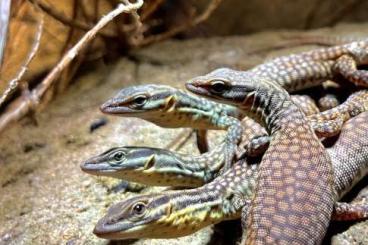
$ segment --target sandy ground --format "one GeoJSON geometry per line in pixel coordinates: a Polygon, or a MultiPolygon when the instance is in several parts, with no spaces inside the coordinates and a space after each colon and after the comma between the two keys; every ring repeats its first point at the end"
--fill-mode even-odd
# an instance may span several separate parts
{"type": "MultiPolygon", "coordinates": [[[[267,59],[278,55],[311,48],[307,47],[290,48],[260,55],[247,55],[249,51],[268,47],[281,40],[282,32],[267,32],[249,36],[188,40],[190,41],[169,41],[132,53],[129,58],[125,58],[113,64],[105,65],[101,63],[78,77],[76,82],[68,92],[55,101],[43,112],[37,116],[37,126],[28,119],[9,129],[0,137],[0,244],[108,244],[108,241],[96,237],[91,233],[95,223],[112,203],[137,194],[119,189],[120,180],[92,177],[80,171],[79,164],[90,156],[106,150],[111,147],[121,145],[134,145],[164,147],[183,129],[164,129],[139,119],[129,118],[108,117],[99,113],[98,106],[121,88],[135,84],[154,83],[167,84],[183,88],[184,81],[194,76],[203,74],[215,68],[226,66],[241,69],[246,69],[267,59]],[[107,125],[91,133],[89,129],[90,125],[101,118],[108,118],[107,125]]],[[[209,227],[187,237],[167,240],[142,240],[121,242],[117,244],[229,244],[225,235],[209,227]]],[[[340,233],[332,237],[332,244],[368,244],[368,221],[346,225],[341,223],[331,224],[340,233]]],[[[364,35],[363,30],[368,30],[367,25],[345,25],[332,29],[324,29],[321,33],[364,35]]],[[[181,151],[185,152],[195,152],[192,139],[181,151]]],[[[142,192],[157,191],[161,188],[146,188],[142,192]]],[[[212,134],[213,139],[219,140],[218,134],[212,134]]]]}

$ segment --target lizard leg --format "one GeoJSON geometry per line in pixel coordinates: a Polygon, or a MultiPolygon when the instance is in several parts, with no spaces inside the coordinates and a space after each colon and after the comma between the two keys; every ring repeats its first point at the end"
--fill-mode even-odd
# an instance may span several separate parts
{"type": "Polygon", "coordinates": [[[260,155],[264,153],[267,149],[269,145],[270,141],[270,139],[269,135],[261,135],[253,138],[251,140],[246,147],[246,154],[251,157],[255,157],[260,155]]]}
{"type": "Polygon", "coordinates": [[[337,118],[329,120],[319,121],[310,121],[310,123],[316,134],[319,138],[326,137],[331,137],[336,135],[340,132],[344,122],[343,118],[339,117],[337,117],[337,118]]]}
{"type": "Polygon", "coordinates": [[[227,124],[230,125],[227,132],[228,132],[225,138],[226,147],[224,152],[225,156],[224,170],[225,170],[229,169],[232,165],[233,160],[234,158],[237,154],[238,150],[238,144],[240,141],[242,137],[243,132],[243,128],[241,123],[238,119],[230,117],[225,118],[227,124]]]}
{"type": "Polygon", "coordinates": [[[329,110],[334,108],[338,106],[339,104],[339,102],[337,98],[334,94],[326,94],[325,96],[321,97],[318,101],[318,105],[320,110],[323,111],[329,110]]]}
{"type": "Polygon", "coordinates": [[[320,137],[330,137],[338,134],[342,127],[344,123],[351,118],[356,116],[361,113],[368,110],[368,90],[361,90],[354,93],[343,103],[329,110],[316,114],[308,116],[308,119],[312,127],[316,133],[320,137]]]}
{"type": "Polygon", "coordinates": [[[343,221],[352,221],[356,220],[367,219],[368,217],[368,203],[350,203],[336,202],[334,206],[334,210],[332,215],[332,219],[334,220],[343,221]]]}
{"type": "Polygon", "coordinates": [[[196,141],[199,152],[202,154],[209,151],[209,147],[207,139],[207,130],[199,129],[197,130],[195,130],[196,136],[196,141]]]}
{"type": "Polygon", "coordinates": [[[352,56],[348,55],[342,55],[342,56],[338,58],[332,69],[335,72],[342,75],[345,78],[353,83],[358,86],[361,86],[368,87],[368,71],[360,70],[358,70],[357,65],[355,60],[352,56]]]}

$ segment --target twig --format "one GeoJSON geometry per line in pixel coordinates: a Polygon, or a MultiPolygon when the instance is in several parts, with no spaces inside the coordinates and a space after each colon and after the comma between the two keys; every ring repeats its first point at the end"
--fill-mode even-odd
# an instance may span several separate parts
{"type": "MultiPolygon", "coordinates": [[[[61,23],[65,25],[70,26],[86,31],[90,30],[93,26],[67,17],[62,13],[58,12],[49,6],[43,3],[42,1],[38,0],[27,0],[29,1],[33,4],[38,5],[42,11],[43,11],[50,16],[61,23]]],[[[110,38],[116,37],[115,33],[105,31],[100,31],[99,35],[110,38]]]]}
{"type": "Polygon", "coordinates": [[[164,40],[169,38],[175,35],[188,29],[193,26],[195,26],[206,20],[218,6],[222,1],[223,0],[212,0],[208,5],[206,9],[203,13],[199,15],[191,21],[188,22],[184,24],[178,26],[163,33],[147,37],[141,41],[138,45],[146,45],[164,40]]]}
{"type": "Polygon", "coordinates": [[[86,47],[89,42],[93,39],[100,30],[110,22],[117,16],[122,13],[130,13],[135,10],[139,9],[143,4],[143,0],[138,0],[134,3],[124,4],[119,4],[116,9],[113,10],[109,13],[101,18],[99,22],[79,40],[77,44],[66,53],[59,62],[49,73],[40,84],[37,85],[35,89],[31,91],[30,95],[25,97],[23,96],[16,101],[15,109],[5,112],[0,119],[0,132],[4,130],[6,126],[10,123],[18,120],[28,113],[40,103],[40,101],[46,92],[54,82],[58,78],[60,74],[71,62],[78,54],[82,49],[86,47]]]}
{"type": "Polygon", "coordinates": [[[33,59],[39,48],[40,42],[42,36],[44,24],[44,18],[43,14],[41,14],[37,28],[37,30],[35,38],[32,49],[28,56],[15,78],[10,81],[7,88],[4,92],[0,99],[0,108],[2,107],[5,102],[9,97],[12,94],[17,90],[19,86],[19,82],[22,78],[28,69],[28,67],[30,63],[33,59]]]}
{"type": "MultiPolygon", "coordinates": [[[[136,45],[138,43],[142,40],[143,40],[142,23],[140,20],[140,16],[138,15],[137,10],[135,10],[131,12],[132,20],[133,18],[133,23],[132,23],[134,27],[132,32],[128,39],[128,43],[132,45],[136,45]]],[[[125,3],[129,1],[127,0],[121,0],[125,3]]]]}

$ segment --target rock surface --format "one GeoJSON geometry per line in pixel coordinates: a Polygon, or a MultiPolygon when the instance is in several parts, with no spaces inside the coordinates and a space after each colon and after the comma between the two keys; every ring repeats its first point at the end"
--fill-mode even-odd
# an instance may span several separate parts
{"type": "MultiPolygon", "coordinates": [[[[226,35],[247,34],[264,30],[287,29],[298,29],[319,28],[336,24],[336,22],[367,22],[368,1],[326,0],[322,1],[318,0],[298,0],[294,1],[276,0],[271,1],[267,0],[233,0],[227,0],[222,2],[218,8],[204,25],[207,34],[212,35],[226,35]]],[[[202,7],[208,5],[209,0],[197,0],[192,2],[202,7]]]]}
{"type": "MultiPolygon", "coordinates": [[[[108,121],[107,125],[90,133],[89,129],[90,125],[101,118],[106,118],[98,110],[98,106],[121,88],[135,84],[152,83],[167,84],[183,88],[184,81],[194,76],[203,74],[215,68],[226,66],[241,69],[246,69],[271,57],[299,50],[311,49],[311,46],[285,49],[261,55],[247,55],[250,51],[269,47],[282,40],[283,32],[266,32],[249,36],[221,38],[201,39],[186,41],[169,41],[129,54],[133,59],[124,58],[114,64],[102,65],[80,76],[76,84],[71,87],[67,93],[55,101],[42,113],[37,118],[38,126],[25,121],[11,128],[1,135],[0,144],[0,244],[108,244],[106,240],[96,238],[92,233],[93,226],[110,205],[122,199],[136,194],[119,190],[119,181],[106,178],[93,177],[81,172],[79,165],[82,161],[113,146],[124,145],[135,145],[164,147],[179,134],[179,129],[164,129],[139,119],[129,118],[107,117],[108,121]]],[[[226,244],[226,239],[217,239],[215,230],[210,227],[190,236],[167,240],[143,240],[123,242],[118,244],[226,244]]],[[[334,244],[367,244],[368,222],[361,222],[348,227],[332,239],[334,244]]],[[[343,25],[336,28],[318,31],[327,34],[368,34],[361,31],[368,30],[368,25],[343,25]]],[[[190,152],[195,151],[192,140],[181,151],[190,152]]],[[[161,188],[146,188],[143,192],[163,190],[161,188]]],[[[222,138],[217,134],[211,134],[218,141],[222,138]]]]}

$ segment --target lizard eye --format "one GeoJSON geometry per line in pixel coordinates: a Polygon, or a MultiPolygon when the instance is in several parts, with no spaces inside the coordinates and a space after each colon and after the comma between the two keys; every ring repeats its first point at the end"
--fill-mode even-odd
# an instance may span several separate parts
{"type": "Polygon", "coordinates": [[[132,210],[133,214],[137,215],[141,215],[145,212],[146,208],[146,204],[141,202],[137,202],[139,203],[134,204],[132,208],[132,210]]]}
{"type": "Polygon", "coordinates": [[[137,95],[132,101],[133,105],[136,106],[142,106],[146,103],[147,99],[148,98],[144,95],[137,95]]]}
{"type": "Polygon", "coordinates": [[[119,151],[115,153],[114,152],[113,156],[112,156],[115,161],[121,161],[123,158],[125,154],[123,153],[125,152],[119,151]]]}
{"type": "Polygon", "coordinates": [[[226,83],[224,81],[220,80],[215,80],[211,82],[211,87],[210,85],[211,92],[215,93],[216,94],[220,94],[226,91],[228,87],[226,83]]]}

